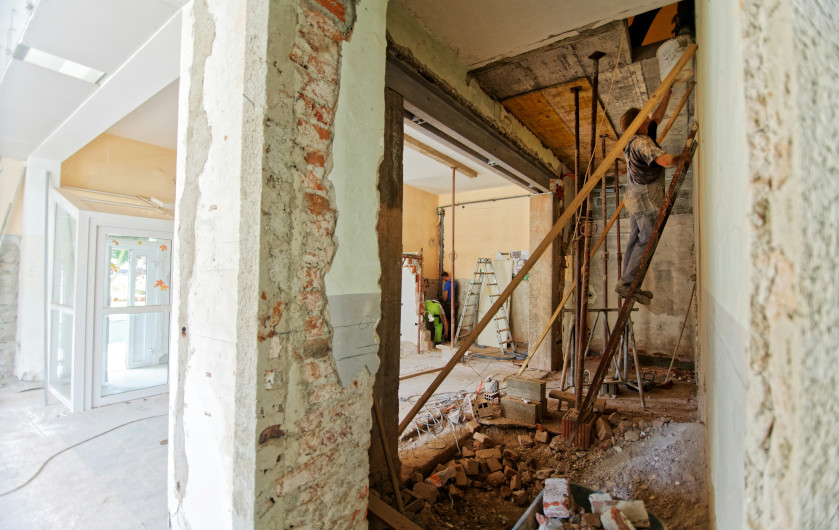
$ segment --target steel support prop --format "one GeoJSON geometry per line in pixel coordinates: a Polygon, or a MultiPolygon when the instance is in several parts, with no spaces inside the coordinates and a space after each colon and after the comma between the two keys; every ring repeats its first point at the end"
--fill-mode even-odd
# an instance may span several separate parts
{"type": "Polygon", "coordinates": [[[507,301],[512,293],[569,222],[575,210],[597,185],[612,163],[619,155],[649,114],[662,98],[664,94],[673,84],[686,63],[693,57],[697,49],[696,44],[689,46],[633,121],[612,148],[582,189],[573,199],[548,233],[534,250],[519,272],[507,286],[455,353],[440,373],[417,401],[399,425],[399,434],[403,433],[440,385],[472,345],[480,334],[492,320],[501,306],[507,301]]]}
{"type": "MultiPolygon", "coordinates": [[[[581,368],[582,360],[582,343],[584,339],[584,332],[582,323],[585,316],[582,312],[582,298],[581,293],[583,293],[581,272],[583,259],[582,254],[584,250],[581,229],[582,216],[579,207],[576,211],[576,219],[574,237],[574,258],[573,262],[574,272],[574,294],[575,308],[574,317],[575,343],[573,370],[573,375],[575,391],[582,389],[583,373],[581,368]]],[[[578,196],[582,190],[583,180],[580,170],[580,119],[579,94],[581,87],[577,86],[570,88],[574,95],[574,126],[575,148],[575,189],[578,196]]],[[[583,197],[582,205],[583,209],[587,203],[586,197],[583,197]]],[[[577,392],[578,400],[582,399],[582,393],[577,392]]]]}

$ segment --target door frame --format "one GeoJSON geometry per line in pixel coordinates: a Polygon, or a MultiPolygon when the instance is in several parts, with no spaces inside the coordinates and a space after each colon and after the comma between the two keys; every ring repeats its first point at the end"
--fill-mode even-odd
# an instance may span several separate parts
{"type": "Polygon", "coordinates": [[[174,243],[174,232],[150,228],[135,225],[129,226],[122,224],[103,223],[96,225],[95,230],[91,230],[91,249],[94,256],[94,266],[90,267],[95,277],[90,283],[92,294],[88,304],[92,314],[88,328],[92,336],[92,346],[89,350],[90,358],[88,365],[90,377],[90,407],[97,407],[122,402],[167,392],[169,388],[168,379],[166,384],[104,396],[102,394],[103,359],[105,342],[105,332],[104,319],[108,314],[115,313],[131,315],[166,312],[170,330],[168,343],[171,343],[171,291],[168,305],[130,306],[105,309],[104,304],[104,276],[107,272],[108,263],[106,259],[106,237],[115,233],[121,236],[154,238],[170,240],[170,275],[174,276],[171,247],[174,243]]]}

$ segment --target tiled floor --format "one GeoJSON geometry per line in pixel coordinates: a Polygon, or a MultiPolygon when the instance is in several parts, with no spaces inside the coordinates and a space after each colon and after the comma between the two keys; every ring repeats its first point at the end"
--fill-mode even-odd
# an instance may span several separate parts
{"type": "Polygon", "coordinates": [[[168,529],[166,490],[168,408],[168,394],[161,395],[73,414],[60,404],[44,405],[42,390],[18,393],[4,387],[0,393],[0,529],[76,528],[99,529],[168,529]],[[3,495],[28,480],[51,455],[79,442],[81,444],[54,457],[32,481],[17,491],[3,495]],[[85,440],[117,427],[112,431],[85,442],[85,440]]]}

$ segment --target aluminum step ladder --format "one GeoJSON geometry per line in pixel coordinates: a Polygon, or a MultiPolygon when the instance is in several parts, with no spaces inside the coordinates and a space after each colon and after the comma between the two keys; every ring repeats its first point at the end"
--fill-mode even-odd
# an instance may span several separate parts
{"type": "MultiPolygon", "coordinates": [[[[479,311],[480,293],[485,283],[486,285],[491,304],[495,302],[500,295],[500,291],[496,275],[490,258],[478,258],[466,298],[462,308],[453,347],[458,339],[468,336],[474,329],[479,320],[479,311]]],[[[502,305],[494,318],[495,327],[501,351],[508,354],[514,354],[514,347],[506,307],[502,305]]]]}

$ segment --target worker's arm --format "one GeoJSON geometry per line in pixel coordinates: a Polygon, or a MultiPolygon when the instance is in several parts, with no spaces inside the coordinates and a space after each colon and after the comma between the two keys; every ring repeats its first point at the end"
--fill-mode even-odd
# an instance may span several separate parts
{"type": "Polygon", "coordinates": [[[651,117],[651,121],[655,121],[657,123],[661,123],[664,117],[671,95],[671,91],[669,88],[665,93],[659,105],[652,115],[651,117]]]}
{"type": "Polygon", "coordinates": [[[678,162],[679,156],[668,153],[664,153],[653,160],[659,165],[666,168],[674,167],[678,162]]]}

